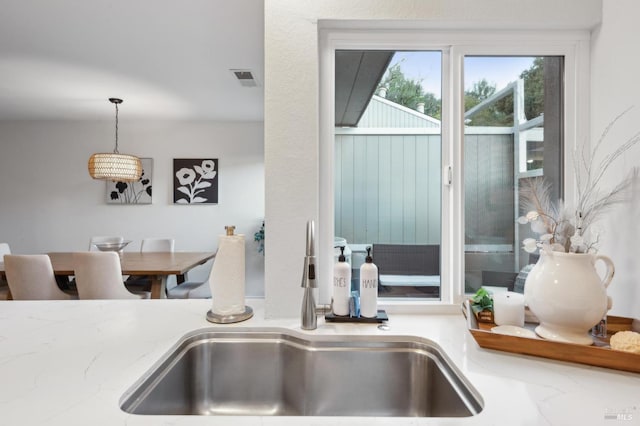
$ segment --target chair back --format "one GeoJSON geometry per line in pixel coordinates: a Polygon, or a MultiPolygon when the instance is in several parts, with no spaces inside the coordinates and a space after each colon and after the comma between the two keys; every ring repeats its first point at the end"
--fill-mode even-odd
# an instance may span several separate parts
{"type": "Polygon", "coordinates": [[[166,238],[146,238],[142,240],[141,245],[140,252],[173,252],[175,243],[174,239],[166,238]]]}
{"type": "Polygon", "coordinates": [[[120,258],[116,252],[77,252],[73,254],[73,261],[78,293],[80,299],[136,299],[141,297],[128,291],[125,287],[122,280],[122,271],[120,263],[120,258]]]}
{"type": "Polygon", "coordinates": [[[379,274],[400,275],[440,275],[440,245],[422,245],[380,244],[374,243],[372,249],[373,262],[378,268],[379,274]]]}
{"type": "Polygon", "coordinates": [[[502,271],[486,270],[482,270],[482,286],[506,287],[508,291],[514,291],[515,280],[518,274],[517,272],[502,271]]]}
{"type": "Polygon", "coordinates": [[[94,236],[90,238],[89,251],[100,251],[95,245],[97,243],[121,243],[124,241],[124,237],[120,236],[94,236]]]}
{"type": "Polygon", "coordinates": [[[14,300],[59,300],[72,299],[71,295],[65,293],[58,287],[51,262],[49,256],[43,254],[35,255],[9,255],[4,255],[5,271],[6,276],[11,295],[14,300]]]}
{"type": "Polygon", "coordinates": [[[11,252],[9,244],[5,243],[0,243],[0,259],[6,254],[11,254],[11,252]]]}

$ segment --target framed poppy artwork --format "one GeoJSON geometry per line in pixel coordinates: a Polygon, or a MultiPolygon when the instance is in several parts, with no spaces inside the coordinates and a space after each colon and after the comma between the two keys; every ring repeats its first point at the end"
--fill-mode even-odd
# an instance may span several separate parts
{"type": "Polygon", "coordinates": [[[218,159],[173,159],[174,204],[218,204],[218,159]]]}
{"type": "Polygon", "coordinates": [[[142,168],[143,169],[141,178],[137,181],[131,182],[119,182],[107,181],[106,186],[106,194],[107,204],[152,204],[152,183],[153,159],[149,158],[141,158],[142,168]]]}

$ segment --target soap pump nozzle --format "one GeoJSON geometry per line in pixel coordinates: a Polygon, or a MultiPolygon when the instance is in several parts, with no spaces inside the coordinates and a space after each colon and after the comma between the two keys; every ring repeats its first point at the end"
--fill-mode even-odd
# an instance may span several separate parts
{"type": "Polygon", "coordinates": [[[367,254],[365,261],[367,263],[373,263],[373,259],[371,255],[371,250],[372,250],[371,246],[370,246],[366,248],[367,254]]]}
{"type": "Polygon", "coordinates": [[[346,257],[344,255],[345,246],[339,246],[340,250],[341,250],[341,254],[339,255],[338,260],[340,262],[344,262],[346,261],[346,257]]]}

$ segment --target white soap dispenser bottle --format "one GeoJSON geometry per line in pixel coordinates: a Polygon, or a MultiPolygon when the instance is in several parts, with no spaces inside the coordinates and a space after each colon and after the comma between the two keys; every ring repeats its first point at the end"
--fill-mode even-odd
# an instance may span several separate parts
{"type": "Polygon", "coordinates": [[[337,262],[334,266],[333,281],[333,314],[340,316],[345,316],[349,315],[349,301],[351,294],[351,265],[347,263],[344,254],[345,246],[340,246],[341,252],[337,262]]]}
{"type": "Polygon", "coordinates": [[[367,247],[367,256],[365,262],[360,269],[360,313],[362,317],[373,318],[377,316],[378,279],[378,267],[373,263],[373,259],[371,256],[371,247],[367,247]]]}

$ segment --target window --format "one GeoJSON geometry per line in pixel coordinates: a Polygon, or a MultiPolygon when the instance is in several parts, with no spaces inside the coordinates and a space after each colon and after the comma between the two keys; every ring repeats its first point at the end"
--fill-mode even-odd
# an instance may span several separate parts
{"type": "MultiPolygon", "coordinates": [[[[520,252],[521,231],[515,225],[518,180],[542,174],[552,179],[558,195],[572,196],[572,186],[565,176],[571,176],[571,166],[562,160],[585,137],[574,123],[588,114],[588,75],[575,72],[588,62],[588,34],[580,32],[495,32],[390,32],[321,29],[320,140],[320,229],[332,230],[320,236],[319,266],[323,274],[331,275],[334,237],[342,237],[355,244],[398,243],[405,245],[424,245],[432,240],[420,240],[418,222],[411,215],[424,216],[405,196],[429,203],[439,198],[439,214],[432,215],[438,226],[440,278],[438,297],[401,295],[400,305],[458,304],[471,291],[484,282],[503,286],[526,260],[520,252]],[[374,123],[366,130],[338,122],[337,102],[340,80],[336,66],[341,52],[382,52],[434,55],[440,59],[440,107],[439,132],[404,128],[402,132],[386,130],[374,123]],[[416,142],[391,150],[391,137],[400,132],[409,141],[417,135],[438,138],[439,166],[434,167],[426,160],[400,166],[401,172],[383,172],[370,163],[384,164],[391,159],[414,159],[416,142]],[[540,62],[544,72],[543,102],[527,94],[526,76],[540,62]],[[498,74],[508,63],[516,65],[516,78],[498,85],[498,74]],[[398,184],[380,196],[380,176],[384,173],[398,184]],[[425,180],[439,183],[439,191],[418,189],[425,180]],[[375,143],[366,141],[370,130],[376,128],[375,143]],[[480,95],[465,105],[465,94],[480,95]],[[353,199],[352,211],[343,204],[353,199]],[[388,147],[386,152],[380,152],[380,145],[388,147]],[[383,226],[389,231],[372,231],[383,226]],[[398,219],[410,211],[410,218],[398,219]],[[527,111],[544,111],[537,115],[527,111]]],[[[329,289],[321,287],[320,298],[326,300],[329,289]]],[[[380,302],[394,304],[395,298],[380,302]]]]}
{"type": "Polygon", "coordinates": [[[522,282],[515,283],[518,272],[532,260],[520,247],[521,231],[526,232],[528,228],[517,225],[516,218],[524,213],[519,208],[519,181],[536,176],[544,176],[558,194],[562,193],[563,181],[558,179],[562,166],[560,154],[563,150],[562,112],[563,56],[464,56],[464,194],[465,216],[464,228],[465,248],[465,292],[474,292],[481,286],[506,287],[510,290],[523,291],[522,282]]]}
{"type": "Polygon", "coordinates": [[[352,271],[352,290],[358,289],[359,269],[365,260],[367,247],[372,248],[374,261],[379,270],[379,298],[411,298],[440,300],[441,186],[441,81],[442,53],[438,51],[380,51],[338,50],[336,54],[334,178],[334,227],[337,240],[347,244],[352,271]]]}

